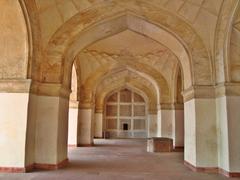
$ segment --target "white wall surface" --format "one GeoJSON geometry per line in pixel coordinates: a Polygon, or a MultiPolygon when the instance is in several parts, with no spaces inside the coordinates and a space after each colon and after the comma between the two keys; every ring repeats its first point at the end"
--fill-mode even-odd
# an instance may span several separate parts
{"type": "Polygon", "coordinates": [[[173,114],[173,110],[161,110],[161,137],[173,138],[172,137],[172,126],[173,114]]]}
{"type": "Polygon", "coordinates": [[[29,97],[29,93],[0,93],[0,167],[25,167],[25,150],[26,136],[27,116],[29,97]]]}
{"type": "Polygon", "coordinates": [[[217,144],[216,109],[215,99],[193,99],[185,103],[184,107],[185,111],[185,160],[195,166],[200,167],[218,167],[217,144]]]}
{"type": "Polygon", "coordinates": [[[228,141],[229,139],[229,171],[232,172],[240,172],[240,97],[236,97],[231,96],[233,97],[227,97],[227,111],[228,123],[228,127],[229,131],[228,132],[229,136],[228,141]]]}
{"type": "Polygon", "coordinates": [[[37,106],[36,123],[36,128],[35,151],[35,162],[42,164],[55,164],[67,158],[67,134],[68,136],[67,130],[68,108],[69,110],[68,103],[68,99],[65,99],[57,97],[42,96],[38,96],[37,106]]]}
{"type": "Polygon", "coordinates": [[[226,97],[220,97],[216,99],[216,112],[217,122],[217,126],[218,132],[217,130],[218,138],[218,162],[219,167],[227,171],[229,171],[229,150],[228,143],[229,145],[228,136],[228,129],[227,114],[227,110],[226,97]]]}

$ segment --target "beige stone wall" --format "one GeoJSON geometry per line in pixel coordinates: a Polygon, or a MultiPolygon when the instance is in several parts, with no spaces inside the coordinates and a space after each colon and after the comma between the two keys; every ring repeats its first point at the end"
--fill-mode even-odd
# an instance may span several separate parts
{"type": "Polygon", "coordinates": [[[0,55],[1,53],[0,62],[0,79],[18,79],[23,78],[23,79],[27,77],[28,69],[28,61],[30,48],[28,42],[29,42],[27,25],[25,21],[24,14],[19,2],[14,0],[7,1],[1,1],[0,4],[1,15],[0,18],[0,42],[1,40],[0,49],[0,55]]]}

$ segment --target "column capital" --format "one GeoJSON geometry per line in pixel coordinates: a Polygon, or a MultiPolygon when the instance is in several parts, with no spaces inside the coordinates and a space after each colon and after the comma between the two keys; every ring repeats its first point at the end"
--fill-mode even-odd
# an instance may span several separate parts
{"type": "Polygon", "coordinates": [[[216,97],[229,96],[240,96],[240,83],[220,83],[222,84],[218,84],[216,87],[216,97]]]}
{"type": "Polygon", "coordinates": [[[183,110],[184,108],[184,104],[182,103],[174,103],[174,109],[177,110],[183,110]]]}
{"type": "Polygon", "coordinates": [[[215,88],[214,86],[202,85],[195,85],[197,86],[193,86],[183,91],[182,96],[183,94],[184,102],[185,102],[189,101],[193,99],[208,99],[215,98],[215,88]]]}
{"type": "Polygon", "coordinates": [[[157,109],[148,109],[148,114],[153,115],[157,115],[158,111],[157,109]]]}
{"type": "Polygon", "coordinates": [[[76,109],[78,109],[79,105],[79,101],[75,100],[70,100],[69,103],[69,108],[76,109]]]}
{"type": "Polygon", "coordinates": [[[103,113],[103,109],[101,108],[95,108],[95,113],[103,113]]]}
{"type": "Polygon", "coordinates": [[[29,93],[32,81],[31,79],[1,79],[0,82],[0,92],[5,93],[29,93]]]}
{"type": "Polygon", "coordinates": [[[173,110],[174,108],[174,104],[172,103],[161,103],[160,105],[160,109],[163,110],[173,110]]]}
{"type": "Polygon", "coordinates": [[[45,83],[37,82],[33,82],[31,88],[31,93],[38,95],[53,96],[55,97],[56,96],[58,97],[69,98],[71,91],[69,88],[63,86],[62,84],[58,83],[45,83]]]}
{"type": "Polygon", "coordinates": [[[93,109],[94,108],[94,104],[91,102],[81,102],[80,100],[78,108],[81,109],[93,109]]]}

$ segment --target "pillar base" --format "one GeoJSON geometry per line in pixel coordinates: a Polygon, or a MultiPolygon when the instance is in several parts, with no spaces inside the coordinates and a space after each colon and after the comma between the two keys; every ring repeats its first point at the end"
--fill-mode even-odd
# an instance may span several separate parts
{"type": "Polygon", "coordinates": [[[188,167],[190,169],[195,172],[199,172],[210,173],[218,173],[218,168],[216,167],[197,167],[186,161],[184,161],[184,165],[188,167]]]}
{"type": "Polygon", "coordinates": [[[68,163],[68,159],[66,159],[61,162],[57,164],[45,164],[35,163],[30,165],[26,167],[0,167],[0,173],[24,173],[31,172],[36,169],[39,170],[55,170],[65,167],[68,163]]]}
{"type": "Polygon", "coordinates": [[[77,147],[90,147],[94,146],[93,142],[92,144],[77,144],[77,147]]]}
{"type": "Polygon", "coordinates": [[[35,163],[34,165],[34,169],[45,170],[55,170],[65,167],[68,163],[68,159],[66,159],[57,164],[47,164],[35,163]]]}
{"type": "Polygon", "coordinates": [[[223,175],[227,177],[240,177],[240,172],[229,172],[217,167],[196,167],[188,162],[186,161],[184,161],[184,165],[190,169],[195,172],[210,173],[214,173],[223,175]]]}
{"type": "Polygon", "coordinates": [[[75,144],[68,144],[68,148],[76,148],[78,146],[75,144]]]}
{"type": "Polygon", "coordinates": [[[34,168],[34,164],[33,164],[31,165],[30,165],[26,167],[0,167],[0,173],[22,173],[31,172],[34,168]]]}
{"type": "Polygon", "coordinates": [[[219,169],[219,173],[227,177],[231,178],[236,177],[240,177],[240,172],[229,172],[222,169],[219,169]]]}

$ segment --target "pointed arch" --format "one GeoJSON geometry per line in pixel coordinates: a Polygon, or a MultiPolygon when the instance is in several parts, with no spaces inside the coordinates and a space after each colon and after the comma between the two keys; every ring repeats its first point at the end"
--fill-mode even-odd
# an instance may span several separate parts
{"type": "MultiPolygon", "coordinates": [[[[94,7],[87,10],[86,16],[82,16],[82,13],[77,14],[62,26],[54,35],[49,42],[46,54],[47,55],[46,60],[51,61],[61,68],[58,75],[64,84],[67,85],[69,81],[69,71],[72,62],[77,53],[86,47],[95,42],[118,33],[124,30],[129,29],[140,33],[166,45],[178,58],[182,67],[184,75],[184,87],[187,88],[193,85],[211,85],[213,82],[211,60],[201,39],[191,26],[178,17],[162,9],[157,9],[152,5],[142,1],[140,3],[145,3],[147,8],[146,10],[138,9],[129,7],[129,9],[120,10],[113,5],[105,4],[94,7]],[[109,12],[103,12],[104,7],[112,10],[109,12]],[[62,65],[62,64],[64,64],[64,70],[62,65]],[[176,23],[171,23],[173,21],[176,23]]],[[[48,81],[48,73],[45,74],[44,80],[48,81]]]]}

